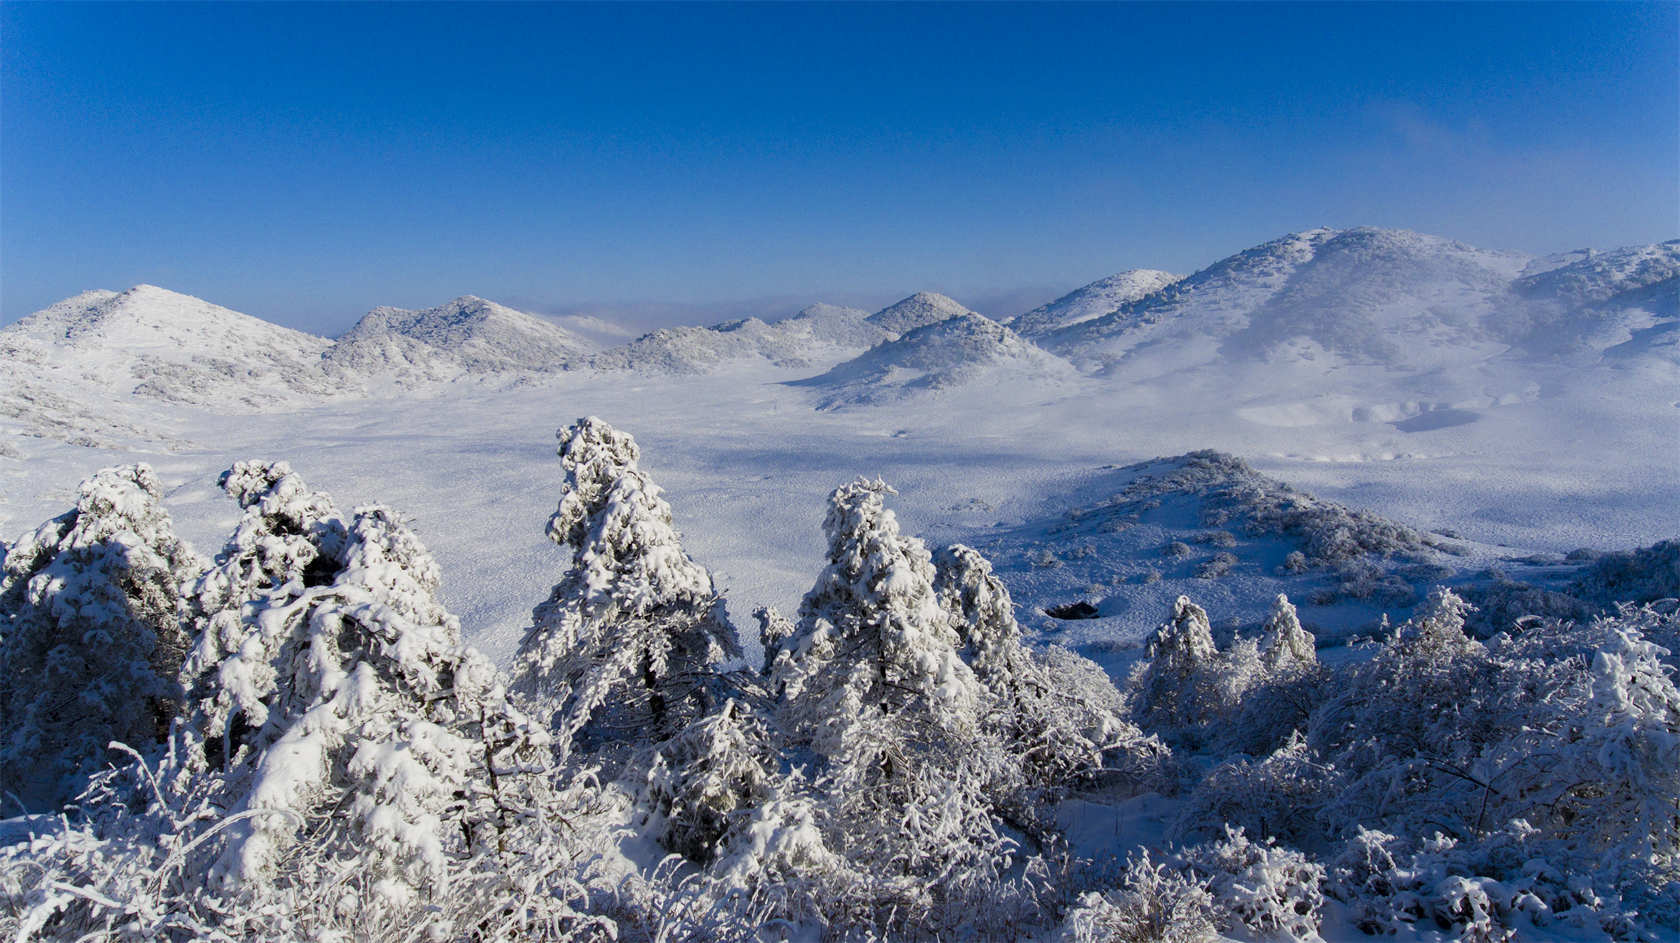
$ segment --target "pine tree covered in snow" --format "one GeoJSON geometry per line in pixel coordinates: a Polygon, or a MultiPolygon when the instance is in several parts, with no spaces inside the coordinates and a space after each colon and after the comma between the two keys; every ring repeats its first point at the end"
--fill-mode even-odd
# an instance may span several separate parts
{"type": "Polygon", "coordinates": [[[770,684],[782,701],[782,727],[796,744],[808,746],[821,760],[819,785],[827,844],[866,872],[897,879],[899,891],[926,908],[991,885],[1010,861],[1013,843],[1002,834],[984,790],[1018,765],[984,721],[990,695],[960,654],[959,620],[939,602],[931,556],[920,540],[900,535],[895,517],[883,502],[892,491],[883,482],[859,479],[832,492],[824,527],[828,540],[828,565],[802,603],[796,631],[771,658],[770,684]]]}
{"type": "Polygon", "coordinates": [[[1157,629],[1148,642],[1145,659],[1138,664],[1129,682],[1134,697],[1133,711],[1147,729],[1174,731],[1197,727],[1216,717],[1222,706],[1220,687],[1225,678],[1206,611],[1181,595],[1175,603],[1169,620],[1157,629]]]}
{"type": "Polygon", "coordinates": [[[611,740],[631,729],[642,740],[658,740],[704,714],[710,698],[708,686],[721,663],[740,651],[708,572],[685,553],[660,490],[639,467],[639,450],[630,436],[591,416],[560,432],[558,452],[565,474],[559,506],[549,522],[548,535],[557,543],[573,547],[573,562],[546,602],[537,607],[519,652],[515,675],[520,686],[553,705],[562,757],[571,750],[574,738],[592,723],[604,724],[600,739],[611,740]]]}
{"type": "Polygon", "coordinates": [[[1064,649],[1031,650],[1023,644],[1010,595],[981,553],[959,543],[935,553],[935,587],[944,606],[954,615],[962,645],[959,653],[990,695],[988,726],[1001,731],[1007,753],[1020,759],[1021,784],[1037,788],[1090,784],[1105,771],[1117,773],[1133,790],[1165,789],[1170,752],[1158,738],[1146,736],[1124,718],[1124,700],[1104,672],[1092,662],[1064,649]]]}
{"type": "Polygon", "coordinates": [[[371,921],[443,892],[471,856],[530,843],[560,814],[546,732],[509,704],[493,665],[461,643],[458,621],[437,602],[438,567],[418,540],[387,508],[363,508],[346,518],[283,467],[243,463],[223,479],[248,510],[217,571],[205,580],[206,597],[220,603],[191,661],[203,671],[193,687],[203,695],[183,725],[161,776],[174,797],[210,802],[230,823],[195,853],[211,887],[256,896],[339,880],[356,889],[356,904],[371,921]]]}
{"type": "Polygon", "coordinates": [[[664,846],[696,862],[709,863],[750,824],[754,809],[775,797],[780,771],[769,733],[749,708],[731,699],[660,747],[648,776],[648,794],[658,818],[657,829],[664,846]]]}
{"type": "Polygon", "coordinates": [[[53,809],[76,793],[85,776],[122,757],[106,750],[113,739],[145,750],[161,742],[183,698],[177,679],[188,643],[186,589],[206,563],[174,535],[168,515],[160,505],[161,485],[150,467],[143,464],[104,469],[81,483],[76,508],[40,526],[6,554],[0,589],[0,780],[31,809],[53,809]]]}

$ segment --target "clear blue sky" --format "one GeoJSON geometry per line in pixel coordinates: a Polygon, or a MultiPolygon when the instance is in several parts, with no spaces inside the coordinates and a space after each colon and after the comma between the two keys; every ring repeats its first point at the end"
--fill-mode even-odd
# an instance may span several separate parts
{"type": "Polygon", "coordinates": [[[1054,294],[1129,266],[1190,270],[1281,233],[1318,225],[1391,225],[1532,252],[1656,241],[1680,235],[1680,4],[1647,5],[658,5],[38,5],[0,5],[0,320],[10,321],[80,289],[154,282],[286,324],[334,334],[376,303],[423,307],[468,292],[555,311],[590,301],[713,303],[765,298],[885,301],[923,287],[971,299],[1054,294]]]}

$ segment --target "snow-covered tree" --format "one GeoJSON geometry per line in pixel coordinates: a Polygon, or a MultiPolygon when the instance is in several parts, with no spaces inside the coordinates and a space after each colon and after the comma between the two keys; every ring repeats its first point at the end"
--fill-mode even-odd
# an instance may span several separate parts
{"type": "Polygon", "coordinates": [[[1227,718],[1216,738],[1224,748],[1256,756],[1266,755],[1307,724],[1308,717],[1324,696],[1325,672],[1317,660],[1315,638],[1301,625],[1296,608],[1280,593],[1256,643],[1239,640],[1222,656],[1225,663],[1227,718]]]}
{"type": "Polygon", "coordinates": [[[558,454],[565,473],[559,504],[547,527],[551,540],[573,548],[573,562],[546,602],[536,607],[514,669],[519,686],[552,704],[562,757],[572,749],[573,739],[593,722],[647,740],[658,740],[704,714],[711,705],[708,684],[723,661],[739,654],[739,645],[708,572],[684,552],[668,506],[657,487],[639,467],[640,452],[631,437],[590,416],[559,432],[558,454]]]}
{"type": "Polygon", "coordinates": [[[1008,591],[979,552],[958,543],[935,553],[935,586],[943,604],[955,616],[962,645],[959,653],[989,693],[989,726],[1000,731],[1008,754],[1019,759],[1021,778],[1033,787],[1060,786],[1091,782],[1104,771],[1116,772],[1132,789],[1155,790],[1166,788],[1166,764],[1171,754],[1158,738],[1147,736],[1123,718],[1124,700],[1101,667],[1067,650],[1053,647],[1038,652],[1024,645],[1008,591]]]}
{"type": "Polygon", "coordinates": [[[1206,611],[1181,595],[1175,602],[1170,618],[1153,633],[1148,642],[1145,659],[1140,661],[1129,681],[1135,714],[1147,728],[1172,731],[1199,726],[1216,717],[1225,705],[1221,690],[1224,675],[1206,611]]]}
{"type": "Polygon", "coordinates": [[[7,552],[0,585],[0,780],[31,809],[54,808],[76,793],[86,775],[121,757],[106,750],[114,740],[144,751],[161,741],[182,702],[178,676],[189,640],[186,586],[196,579],[206,563],[175,535],[161,501],[161,486],[150,466],[140,464],[104,469],[81,483],[76,508],[42,525],[7,552]]]}
{"type": "Polygon", "coordinates": [[[366,507],[345,518],[283,467],[243,463],[223,480],[248,509],[214,576],[205,580],[219,604],[191,662],[202,670],[193,687],[201,696],[183,725],[163,777],[177,796],[207,795],[231,820],[201,851],[211,884],[251,895],[351,878],[370,916],[443,891],[462,861],[486,849],[504,850],[553,815],[548,733],[509,704],[493,665],[461,643],[458,621],[437,601],[438,566],[411,531],[387,508],[366,507]]]}
{"type": "Polygon", "coordinates": [[[824,527],[828,540],[827,566],[803,601],[796,631],[771,659],[771,686],[781,696],[783,729],[798,744],[808,745],[821,759],[819,786],[827,845],[868,872],[902,878],[901,887],[926,906],[961,897],[993,882],[1009,862],[1012,844],[1000,831],[984,789],[1019,762],[1005,754],[1001,738],[983,724],[991,696],[959,654],[959,620],[939,601],[930,553],[919,539],[900,535],[896,518],[883,501],[893,491],[882,482],[859,479],[832,492],[824,527]]]}
{"type": "Polygon", "coordinates": [[[1285,595],[1279,593],[1274,602],[1274,608],[1263,628],[1260,650],[1262,664],[1271,672],[1294,673],[1317,665],[1316,640],[1302,625],[1296,608],[1285,595]]]}

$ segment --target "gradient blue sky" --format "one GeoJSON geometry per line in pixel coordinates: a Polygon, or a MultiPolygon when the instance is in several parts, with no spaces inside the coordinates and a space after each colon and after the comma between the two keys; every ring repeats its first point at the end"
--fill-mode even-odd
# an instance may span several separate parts
{"type": "Polygon", "coordinates": [[[468,292],[553,312],[603,303],[678,317],[692,304],[716,314],[825,299],[876,305],[923,287],[1012,311],[1128,266],[1188,271],[1284,232],[1320,225],[1399,226],[1530,253],[1655,241],[1680,236],[1680,5],[730,5],[726,6],[0,4],[0,320],[9,321],[81,289],[152,282],[307,330],[335,334],[376,303],[423,307],[468,292]]]}

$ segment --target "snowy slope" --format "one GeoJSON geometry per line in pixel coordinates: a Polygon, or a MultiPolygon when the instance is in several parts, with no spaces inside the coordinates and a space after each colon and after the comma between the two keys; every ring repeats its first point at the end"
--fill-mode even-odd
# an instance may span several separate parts
{"type": "Polygon", "coordinates": [[[60,394],[87,391],[128,394],[182,404],[251,410],[311,399],[331,392],[317,365],[330,341],[254,318],[196,298],[149,285],[139,285],[124,292],[94,291],[74,296],[0,330],[0,362],[6,363],[15,384],[42,384],[60,394]]]}
{"type": "Polygon", "coordinates": [[[913,329],[896,339],[879,345],[821,375],[803,383],[827,391],[820,405],[824,408],[889,401],[920,392],[949,389],[984,379],[991,385],[1039,389],[1074,383],[1079,376],[1070,364],[1032,344],[1007,327],[977,314],[967,313],[913,329]]]}
{"type": "Polygon", "coordinates": [[[381,306],[368,313],[325,354],[328,371],[350,383],[382,379],[403,385],[563,369],[581,362],[594,345],[549,321],[473,296],[464,296],[421,312],[381,306]]]}
{"type": "Polygon", "coordinates": [[[1155,269],[1132,269],[1096,281],[1005,322],[1013,330],[1025,337],[1032,338],[1109,314],[1122,306],[1151,294],[1184,277],[1155,269]]]}
{"type": "Polygon", "coordinates": [[[1527,262],[1527,256],[1479,249],[1438,237],[1397,230],[1362,228],[1339,231],[1320,229],[1294,234],[1232,256],[1106,316],[1055,331],[1040,343],[1079,362],[1111,364],[1146,348],[1173,348],[1182,364],[1262,357],[1337,359],[1414,369],[1491,355],[1509,341],[1490,329],[1488,320],[1510,297],[1510,284],[1527,262]]]}
{"type": "Polygon", "coordinates": [[[707,373],[741,360],[765,360],[777,365],[800,366],[834,363],[891,336],[867,320],[867,313],[857,309],[820,304],[805,308],[793,316],[770,323],[751,317],[707,327],[684,326],[653,331],[624,346],[602,352],[591,361],[597,369],[683,374],[707,373]]]}
{"type": "Polygon", "coordinates": [[[901,335],[917,328],[936,323],[961,315],[975,315],[972,311],[945,295],[929,292],[918,292],[869,316],[868,320],[882,329],[896,335],[901,335]]]}

